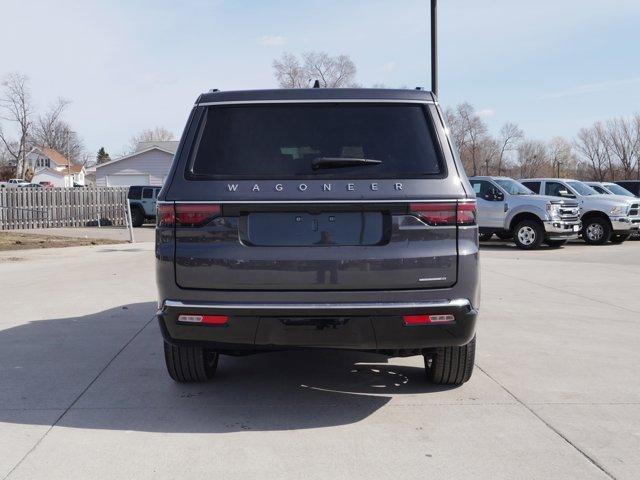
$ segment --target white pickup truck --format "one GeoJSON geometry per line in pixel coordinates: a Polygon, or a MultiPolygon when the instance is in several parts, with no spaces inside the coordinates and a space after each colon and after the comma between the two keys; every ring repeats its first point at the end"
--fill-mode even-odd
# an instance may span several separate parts
{"type": "Polygon", "coordinates": [[[520,183],[508,177],[479,176],[468,179],[476,192],[480,237],[481,241],[488,241],[495,234],[502,239],[512,239],[519,249],[530,250],[538,248],[543,242],[554,249],[564,245],[568,240],[577,238],[581,227],[579,204],[574,200],[560,199],[536,194],[520,183]]]}

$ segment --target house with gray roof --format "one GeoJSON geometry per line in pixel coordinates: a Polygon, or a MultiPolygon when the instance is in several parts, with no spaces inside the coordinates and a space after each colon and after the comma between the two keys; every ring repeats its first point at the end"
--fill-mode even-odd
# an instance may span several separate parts
{"type": "Polygon", "coordinates": [[[173,158],[178,146],[178,141],[162,141],[160,142],[140,142],[137,146],[135,152],[95,166],[95,186],[118,186],[147,185],[162,186],[169,172],[173,158]]]}

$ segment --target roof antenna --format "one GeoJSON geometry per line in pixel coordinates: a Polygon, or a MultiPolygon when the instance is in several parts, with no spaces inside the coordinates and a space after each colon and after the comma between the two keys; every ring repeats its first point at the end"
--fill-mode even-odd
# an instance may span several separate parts
{"type": "Polygon", "coordinates": [[[313,88],[320,88],[320,84],[319,80],[316,79],[314,83],[313,88]]]}
{"type": "Polygon", "coordinates": [[[437,0],[431,0],[431,84],[432,82],[431,89],[433,94],[436,98],[438,95],[438,50],[437,39],[438,35],[437,28],[437,0]]]}

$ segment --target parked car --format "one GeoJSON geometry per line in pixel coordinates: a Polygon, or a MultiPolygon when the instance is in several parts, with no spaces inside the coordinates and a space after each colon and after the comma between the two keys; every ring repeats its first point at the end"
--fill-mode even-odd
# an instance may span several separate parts
{"type": "MultiPolygon", "coordinates": [[[[613,182],[584,182],[599,193],[606,195],[616,195],[627,198],[631,206],[631,212],[638,209],[640,202],[634,194],[625,188],[613,182]]],[[[635,240],[640,239],[640,231],[637,231],[630,236],[635,240]]]]}
{"type": "Polygon", "coordinates": [[[157,196],[162,187],[156,186],[129,186],[128,198],[131,208],[132,225],[135,227],[140,227],[147,221],[155,221],[156,215],[156,204],[157,196]]]}
{"type": "Polygon", "coordinates": [[[605,195],[615,195],[632,198],[632,199],[636,197],[633,193],[621,186],[615,183],[611,182],[583,182],[587,185],[594,189],[597,193],[605,195]]]}
{"type": "Polygon", "coordinates": [[[626,181],[616,181],[615,183],[620,186],[631,192],[631,193],[637,197],[640,197],[640,180],[628,180],[626,181]]]}
{"type": "Polygon", "coordinates": [[[43,181],[39,182],[40,185],[46,188],[53,188],[54,186],[53,182],[49,181],[43,181]]]}
{"type": "Polygon", "coordinates": [[[197,99],[158,203],[156,242],[157,281],[160,307],[158,317],[164,339],[165,360],[169,375],[178,382],[204,381],[214,376],[219,354],[237,355],[277,349],[311,347],[372,351],[391,356],[423,355],[427,379],[437,384],[460,385],[471,377],[474,362],[476,321],[479,304],[478,234],[475,194],[451,148],[436,98],[430,92],[405,89],[304,89],[205,93],[197,99]]]}
{"type": "Polygon", "coordinates": [[[551,247],[558,248],[565,244],[568,240],[577,238],[581,229],[580,208],[577,202],[573,200],[538,195],[522,184],[508,177],[479,176],[470,178],[470,182],[476,193],[478,210],[478,222],[481,240],[488,241],[495,234],[504,239],[513,239],[517,247],[526,250],[537,249],[543,242],[551,247]]]}
{"type": "Polygon", "coordinates": [[[535,192],[561,198],[578,200],[581,208],[583,227],[581,233],[582,237],[587,244],[600,245],[608,242],[617,243],[624,243],[640,226],[640,219],[638,208],[634,208],[627,198],[614,195],[602,195],[584,183],[576,180],[568,179],[541,178],[520,180],[525,186],[535,192]]]}
{"type": "Polygon", "coordinates": [[[30,183],[26,181],[27,180],[14,178],[15,179],[9,179],[8,181],[4,182],[0,182],[0,188],[4,188],[11,187],[16,188],[26,184],[30,183]]]}
{"type": "Polygon", "coordinates": [[[43,188],[40,184],[34,183],[25,183],[23,184],[19,184],[18,187],[21,188],[43,188]]]}

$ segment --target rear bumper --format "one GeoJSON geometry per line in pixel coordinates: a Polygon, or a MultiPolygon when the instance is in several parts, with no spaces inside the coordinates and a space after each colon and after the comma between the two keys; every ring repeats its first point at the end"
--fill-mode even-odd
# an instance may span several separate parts
{"type": "Polygon", "coordinates": [[[546,234],[546,238],[550,240],[562,240],[577,239],[582,227],[581,221],[545,221],[544,224],[546,234]]]}
{"type": "Polygon", "coordinates": [[[478,313],[467,299],[457,299],[431,302],[403,303],[283,304],[242,304],[165,301],[157,316],[165,341],[174,344],[200,345],[221,351],[282,349],[287,348],[338,348],[362,350],[374,350],[419,349],[443,346],[462,346],[474,337],[478,313]],[[214,326],[179,323],[178,316],[182,314],[226,315],[230,318],[225,326],[214,326]],[[439,315],[448,314],[453,315],[455,320],[449,323],[406,326],[402,316],[411,314],[439,315]]]}

